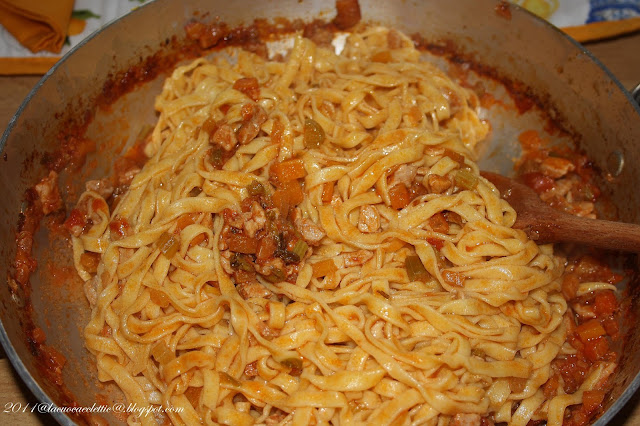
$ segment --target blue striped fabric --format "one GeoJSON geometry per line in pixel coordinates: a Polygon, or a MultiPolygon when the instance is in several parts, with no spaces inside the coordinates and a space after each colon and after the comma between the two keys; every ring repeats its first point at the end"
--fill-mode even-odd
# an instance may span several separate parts
{"type": "Polygon", "coordinates": [[[640,16],[640,0],[590,0],[590,10],[587,21],[588,23],[593,22],[618,20],[640,16]]]}

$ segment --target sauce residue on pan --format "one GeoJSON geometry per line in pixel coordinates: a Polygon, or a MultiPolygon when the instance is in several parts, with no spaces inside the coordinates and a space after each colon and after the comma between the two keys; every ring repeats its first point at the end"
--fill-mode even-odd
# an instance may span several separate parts
{"type": "Polygon", "coordinates": [[[495,7],[495,11],[497,15],[508,20],[511,20],[511,11],[510,7],[511,7],[510,3],[506,1],[500,1],[495,7]]]}

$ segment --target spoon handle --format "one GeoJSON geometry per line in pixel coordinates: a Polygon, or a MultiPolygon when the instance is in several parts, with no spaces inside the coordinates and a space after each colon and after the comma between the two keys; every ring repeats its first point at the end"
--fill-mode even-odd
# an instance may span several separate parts
{"type": "Polygon", "coordinates": [[[553,210],[543,219],[524,227],[525,232],[533,239],[539,242],[567,242],[580,243],[605,249],[634,252],[640,252],[640,225],[579,217],[553,210]]]}

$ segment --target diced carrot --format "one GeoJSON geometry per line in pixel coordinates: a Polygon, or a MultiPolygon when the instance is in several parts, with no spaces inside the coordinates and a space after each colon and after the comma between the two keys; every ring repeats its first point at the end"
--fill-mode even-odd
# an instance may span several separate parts
{"type": "Polygon", "coordinates": [[[252,238],[244,234],[237,234],[229,233],[227,237],[227,243],[231,251],[239,253],[250,254],[255,254],[257,250],[258,242],[256,238],[252,238]]]}
{"type": "Polygon", "coordinates": [[[600,323],[597,319],[592,319],[580,325],[576,328],[576,332],[582,342],[586,344],[589,341],[600,337],[606,335],[606,332],[600,323]]]}
{"type": "Polygon", "coordinates": [[[244,104],[241,108],[241,115],[243,119],[244,122],[251,120],[251,118],[253,118],[256,109],[255,104],[251,103],[246,103],[248,104],[244,104]]]}
{"type": "Polygon", "coordinates": [[[579,285],[579,281],[578,277],[574,274],[569,273],[564,276],[562,284],[562,292],[566,300],[573,300],[576,296],[579,285]]]}
{"type": "Polygon", "coordinates": [[[285,192],[285,196],[287,197],[290,206],[295,206],[301,203],[304,199],[304,193],[301,185],[298,180],[290,180],[282,184],[281,190],[285,192]]]}
{"type": "Polygon", "coordinates": [[[524,150],[535,150],[539,148],[542,144],[542,140],[537,130],[528,130],[523,132],[519,135],[518,139],[521,145],[524,150]]]}
{"type": "Polygon", "coordinates": [[[260,95],[260,91],[259,84],[256,78],[251,77],[249,78],[243,78],[239,79],[234,83],[233,88],[243,93],[255,101],[259,100],[260,95]]]}
{"type": "Polygon", "coordinates": [[[305,177],[307,173],[304,167],[303,161],[300,159],[292,159],[280,163],[276,163],[271,166],[270,171],[270,175],[278,179],[278,181],[282,183],[293,180],[305,177]]]}
{"type": "Polygon", "coordinates": [[[389,189],[389,195],[392,208],[398,210],[403,208],[407,206],[410,201],[409,192],[404,184],[398,184],[389,189]]]}
{"type": "Polygon", "coordinates": [[[609,347],[607,339],[604,337],[601,337],[594,339],[587,343],[585,343],[584,352],[586,358],[591,361],[595,362],[609,352],[609,347]]]}
{"type": "Polygon", "coordinates": [[[584,409],[588,412],[592,412],[596,410],[602,403],[605,397],[605,392],[601,390],[587,390],[589,391],[584,391],[583,396],[583,405],[584,409]]]}
{"type": "Polygon", "coordinates": [[[334,182],[326,182],[323,186],[322,196],[321,200],[323,204],[328,204],[332,201],[334,190],[334,182]]]}
{"type": "Polygon", "coordinates": [[[596,294],[595,301],[595,306],[594,311],[598,317],[607,317],[613,315],[617,307],[617,300],[615,294],[611,291],[601,291],[596,294]]]}
{"type": "Polygon", "coordinates": [[[579,352],[583,351],[584,347],[584,343],[575,335],[569,335],[567,338],[568,342],[579,352]]]}
{"type": "Polygon", "coordinates": [[[312,276],[316,278],[326,276],[337,271],[337,267],[332,259],[325,259],[325,260],[312,264],[312,276]]]}
{"type": "Polygon", "coordinates": [[[428,219],[428,223],[432,230],[439,233],[446,234],[449,232],[449,224],[446,219],[442,213],[437,213],[428,219]]]}
{"type": "Polygon", "coordinates": [[[274,235],[268,233],[267,235],[259,239],[256,255],[259,260],[264,260],[272,257],[277,249],[277,242],[274,235]]]}
{"type": "Polygon", "coordinates": [[[416,181],[414,181],[409,189],[410,199],[414,199],[417,197],[425,195],[429,193],[428,189],[420,182],[416,181]]]}
{"type": "Polygon", "coordinates": [[[283,217],[287,217],[289,212],[290,207],[289,200],[285,191],[281,190],[276,190],[273,194],[271,198],[274,206],[280,213],[283,217]]]}

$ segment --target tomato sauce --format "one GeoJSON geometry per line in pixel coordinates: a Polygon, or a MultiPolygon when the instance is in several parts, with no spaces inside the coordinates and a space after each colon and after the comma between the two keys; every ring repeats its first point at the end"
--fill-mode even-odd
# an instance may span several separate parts
{"type": "MultiPolygon", "coordinates": [[[[552,375],[543,388],[546,396],[550,398],[558,394],[560,383],[564,384],[563,389],[564,393],[574,393],[594,369],[602,362],[618,363],[622,348],[620,301],[612,290],[599,290],[581,295],[577,294],[580,283],[593,282],[602,282],[616,285],[623,279],[623,275],[614,272],[606,262],[606,257],[600,253],[590,253],[569,248],[567,262],[562,284],[562,292],[568,303],[568,341],[577,353],[558,358],[552,362],[552,375]]],[[[541,199],[556,209],[580,216],[596,217],[596,209],[601,193],[594,181],[595,171],[591,162],[582,154],[564,147],[552,147],[537,131],[530,130],[520,133],[519,140],[523,150],[523,155],[516,166],[519,180],[537,192],[541,199]]],[[[602,412],[611,381],[609,377],[597,389],[585,392],[582,404],[567,407],[564,425],[579,426],[587,424],[602,412]]],[[[562,254],[567,250],[561,246],[556,250],[562,254]]]]}

